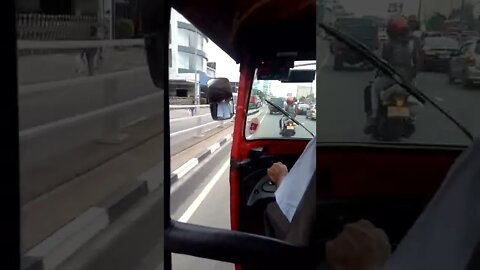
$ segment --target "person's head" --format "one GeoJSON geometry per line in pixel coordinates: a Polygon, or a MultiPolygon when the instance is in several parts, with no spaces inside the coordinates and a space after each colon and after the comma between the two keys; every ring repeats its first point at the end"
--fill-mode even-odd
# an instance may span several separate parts
{"type": "Polygon", "coordinates": [[[387,28],[387,33],[389,37],[390,40],[401,41],[408,41],[410,30],[409,32],[409,27],[408,20],[405,18],[401,16],[397,16],[392,18],[388,21],[387,28]]]}
{"type": "Polygon", "coordinates": [[[408,18],[408,23],[410,31],[415,31],[420,30],[420,25],[418,20],[416,16],[414,15],[410,15],[408,18]]]}
{"type": "Polygon", "coordinates": [[[294,103],[294,98],[292,97],[288,97],[287,100],[287,105],[293,105],[294,103]]]}

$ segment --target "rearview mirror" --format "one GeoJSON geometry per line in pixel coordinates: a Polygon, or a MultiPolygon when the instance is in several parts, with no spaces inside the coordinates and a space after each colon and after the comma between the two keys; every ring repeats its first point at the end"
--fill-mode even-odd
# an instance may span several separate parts
{"type": "Polygon", "coordinates": [[[232,118],[234,114],[234,107],[235,107],[231,85],[227,78],[216,78],[210,79],[207,83],[207,95],[209,102],[211,115],[213,120],[221,121],[222,120],[227,120],[232,118]]]}

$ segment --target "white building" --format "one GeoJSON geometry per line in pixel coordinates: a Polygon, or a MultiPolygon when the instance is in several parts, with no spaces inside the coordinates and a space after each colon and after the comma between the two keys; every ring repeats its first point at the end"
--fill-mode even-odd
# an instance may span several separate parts
{"type": "Polygon", "coordinates": [[[169,60],[169,64],[170,96],[194,97],[195,93],[195,81],[198,80],[201,86],[205,85],[209,77],[215,77],[215,64],[211,64],[207,67],[208,57],[206,53],[206,46],[209,41],[207,37],[201,33],[187,20],[179,13],[172,9],[170,27],[169,60]]]}

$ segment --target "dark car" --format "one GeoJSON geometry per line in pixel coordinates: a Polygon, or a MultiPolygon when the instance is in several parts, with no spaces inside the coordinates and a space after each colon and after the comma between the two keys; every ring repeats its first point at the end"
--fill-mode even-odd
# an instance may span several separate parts
{"type": "Polygon", "coordinates": [[[449,63],[451,58],[454,53],[458,51],[459,47],[459,42],[453,38],[445,37],[429,37],[425,39],[420,54],[420,58],[422,65],[423,70],[427,71],[435,69],[448,70],[449,63]]]}
{"type": "MultiPolygon", "coordinates": [[[[270,101],[272,103],[279,106],[281,108],[285,107],[284,106],[284,100],[281,98],[274,97],[276,98],[271,98],[270,101]]],[[[276,108],[270,104],[269,105],[269,113],[272,114],[281,114],[281,112],[276,108]]]]}
{"type": "MultiPolygon", "coordinates": [[[[370,50],[374,51],[379,48],[378,26],[372,20],[363,18],[342,18],[337,20],[336,24],[336,28],[349,35],[366,45],[370,50]]],[[[355,66],[359,65],[363,67],[372,68],[360,54],[357,53],[352,50],[343,43],[333,39],[330,50],[334,56],[334,70],[341,70],[346,64],[355,66]]]]}

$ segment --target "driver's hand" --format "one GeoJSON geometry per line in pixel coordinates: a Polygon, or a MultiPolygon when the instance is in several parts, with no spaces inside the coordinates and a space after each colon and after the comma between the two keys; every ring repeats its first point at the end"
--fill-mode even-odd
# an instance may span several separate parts
{"type": "Polygon", "coordinates": [[[273,183],[278,187],[281,183],[283,179],[288,173],[288,169],[284,164],[280,162],[276,162],[267,170],[267,174],[273,183]]]}
{"type": "Polygon", "coordinates": [[[376,227],[368,221],[364,220],[346,225],[342,232],[333,240],[326,243],[326,259],[332,270],[378,270],[385,264],[391,253],[391,247],[386,233],[382,230],[376,227]]]}

